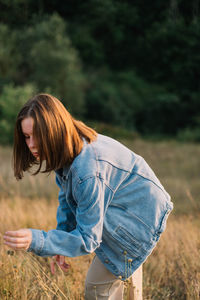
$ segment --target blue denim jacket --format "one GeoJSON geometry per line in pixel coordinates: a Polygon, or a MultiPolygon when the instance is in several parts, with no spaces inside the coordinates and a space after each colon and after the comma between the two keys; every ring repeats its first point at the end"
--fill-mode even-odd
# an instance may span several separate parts
{"type": "Polygon", "coordinates": [[[173,207],[170,197],[144,159],[130,150],[120,143],[108,137],[99,134],[97,140],[88,145],[85,141],[82,150],[70,166],[56,171],[56,181],[60,189],[59,194],[59,206],[57,212],[57,229],[46,232],[41,230],[32,229],[32,242],[28,251],[32,251],[40,256],[50,256],[58,254],[70,257],[80,256],[94,252],[109,271],[123,280],[127,278],[144,262],[155,246],[166,225],[166,219],[173,207]]]}

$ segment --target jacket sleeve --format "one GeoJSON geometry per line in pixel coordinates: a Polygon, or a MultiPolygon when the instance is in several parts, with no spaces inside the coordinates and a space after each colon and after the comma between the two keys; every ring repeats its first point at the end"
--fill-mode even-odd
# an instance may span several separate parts
{"type": "Polygon", "coordinates": [[[59,202],[59,205],[57,209],[57,226],[56,228],[57,230],[70,231],[74,229],[76,224],[74,215],[73,214],[66,200],[65,192],[63,191],[60,180],[59,179],[57,175],[56,178],[56,182],[60,190],[59,189],[59,194],[58,198],[59,202]]]}
{"type": "Polygon", "coordinates": [[[105,192],[104,190],[105,186],[99,177],[94,176],[77,183],[73,190],[74,198],[77,202],[76,219],[77,224],[75,229],[70,232],[66,232],[59,230],[51,230],[47,232],[35,229],[31,229],[32,233],[32,242],[28,251],[32,251],[39,256],[51,256],[57,254],[72,257],[79,256],[93,252],[98,246],[99,248],[102,238],[104,208],[104,198],[105,192]]]}

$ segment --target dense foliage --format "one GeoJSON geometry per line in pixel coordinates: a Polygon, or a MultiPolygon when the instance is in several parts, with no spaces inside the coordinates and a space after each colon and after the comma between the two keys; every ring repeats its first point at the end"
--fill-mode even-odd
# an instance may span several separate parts
{"type": "Polygon", "coordinates": [[[78,118],[95,120],[133,129],[143,134],[175,135],[183,139],[200,140],[200,87],[199,83],[200,73],[200,22],[198,0],[187,2],[183,0],[176,0],[164,1],[156,0],[152,2],[145,1],[113,0],[74,0],[63,1],[45,0],[38,1],[30,0],[0,0],[0,141],[5,142],[12,139],[3,137],[4,132],[11,137],[12,126],[8,125],[11,113],[5,112],[3,102],[8,101],[11,110],[19,108],[25,95],[29,97],[34,93],[44,91],[51,93],[61,99],[68,109],[78,118]],[[22,93],[21,99],[18,92],[22,93]]]}

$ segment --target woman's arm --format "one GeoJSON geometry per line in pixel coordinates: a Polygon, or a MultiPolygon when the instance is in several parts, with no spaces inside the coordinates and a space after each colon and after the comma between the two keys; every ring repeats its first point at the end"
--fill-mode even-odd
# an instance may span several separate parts
{"type": "Polygon", "coordinates": [[[73,195],[77,203],[76,216],[76,220],[77,224],[75,229],[70,232],[66,232],[59,230],[51,230],[47,232],[35,229],[31,229],[32,235],[32,242],[28,251],[32,251],[40,256],[50,256],[58,254],[60,255],[72,257],[91,253],[101,244],[103,226],[104,206],[105,185],[101,179],[95,176],[87,179],[81,182],[78,182],[74,189],[73,195]]]}
{"type": "MultiPolygon", "coordinates": [[[[65,194],[62,188],[61,183],[58,177],[56,175],[56,182],[59,188],[60,187],[58,201],[59,199],[59,205],[57,209],[57,225],[56,230],[71,231],[75,226],[74,227],[75,220],[74,216],[71,211],[71,210],[68,205],[66,199],[65,194]]],[[[25,229],[21,229],[14,231],[7,231],[4,235],[4,243],[8,246],[14,249],[19,250],[26,250],[29,248],[32,241],[32,232],[30,229],[24,228],[25,229]]]]}
{"type": "Polygon", "coordinates": [[[59,205],[57,209],[57,225],[56,229],[59,230],[68,231],[68,232],[74,229],[76,221],[74,216],[66,200],[66,196],[61,185],[60,179],[59,179],[57,175],[56,176],[56,184],[58,185],[59,189],[59,194],[58,198],[59,202],[59,205]]]}

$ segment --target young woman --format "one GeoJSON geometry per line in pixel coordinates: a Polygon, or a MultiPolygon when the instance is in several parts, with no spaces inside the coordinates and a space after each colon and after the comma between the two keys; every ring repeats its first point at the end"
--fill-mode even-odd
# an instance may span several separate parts
{"type": "MultiPolygon", "coordinates": [[[[4,243],[14,249],[24,249],[31,251],[40,256],[53,256],[64,271],[68,268],[64,261],[64,256],[73,257],[95,252],[96,254],[87,275],[85,291],[85,299],[114,299],[119,300],[123,298],[123,281],[130,277],[141,265],[150,254],[157,243],[161,234],[165,228],[167,218],[173,206],[169,196],[154,173],[142,157],[136,154],[115,140],[97,133],[83,123],[74,119],[57,98],[47,94],[39,94],[28,101],[23,107],[18,115],[15,128],[14,147],[14,174],[17,179],[22,179],[24,171],[28,170],[33,164],[38,164],[38,169],[36,173],[40,172],[43,162],[45,162],[45,172],[55,171],[56,182],[60,189],[59,194],[59,204],[57,212],[57,228],[47,232],[35,229],[23,229],[5,232],[4,243]]],[[[52,273],[54,271],[54,260],[51,264],[52,273]]]]}

